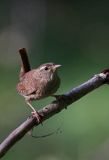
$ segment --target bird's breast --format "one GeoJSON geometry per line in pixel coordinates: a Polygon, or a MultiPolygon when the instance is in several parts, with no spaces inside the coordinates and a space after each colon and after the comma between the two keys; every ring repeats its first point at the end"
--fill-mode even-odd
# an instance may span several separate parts
{"type": "Polygon", "coordinates": [[[43,93],[44,97],[46,97],[52,95],[56,92],[60,85],[60,79],[61,78],[57,77],[51,81],[47,82],[43,90],[44,94],[43,93]]]}

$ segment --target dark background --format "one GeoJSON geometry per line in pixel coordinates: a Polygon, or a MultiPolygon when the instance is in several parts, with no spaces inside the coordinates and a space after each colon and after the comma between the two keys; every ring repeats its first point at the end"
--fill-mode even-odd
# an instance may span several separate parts
{"type": "MultiPolygon", "coordinates": [[[[82,83],[90,78],[95,74],[100,72],[102,70],[109,67],[109,1],[90,1],[84,0],[72,1],[68,1],[26,0],[19,1],[15,0],[1,0],[0,3],[0,75],[0,141],[2,142],[5,137],[14,129],[24,121],[25,121],[30,114],[31,111],[27,107],[22,97],[17,94],[16,89],[16,85],[18,81],[18,76],[20,68],[20,57],[18,53],[19,48],[25,47],[28,51],[30,61],[33,68],[34,68],[43,63],[48,62],[53,62],[63,64],[59,71],[59,74],[61,78],[61,86],[57,93],[61,94],[82,83]]],[[[109,86],[105,85],[94,91],[89,94],[80,100],[76,102],[69,108],[63,111],[45,122],[43,126],[39,126],[33,130],[35,135],[42,135],[55,130],[61,125],[61,130],[63,132],[44,139],[34,139],[27,135],[19,142],[5,155],[4,160],[10,160],[14,159],[19,160],[73,160],[98,160],[102,159],[107,160],[109,159],[109,86]]],[[[40,108],[51,102],[54,99],[50,97],[39,102],[34,102],[33,105],[40,108]]]]}

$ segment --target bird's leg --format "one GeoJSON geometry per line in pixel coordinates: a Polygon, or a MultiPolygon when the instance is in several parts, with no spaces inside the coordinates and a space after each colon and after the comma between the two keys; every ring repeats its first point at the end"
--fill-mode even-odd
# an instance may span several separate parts
{"type": "Polygon", "coordinates": [[[33,111],[31,112],[33,117],[35,117],[36,118],[38,123],[42,122],[41,121],[41,116],[34,108],[28,100],[26,100],[26,102],[28,105],[33,111]]]}
{"type": "Polygon", "coordinates": [[[36,111],[29,101],[26,101],[26,102],[33,111],[33,112],[37,112],[36,111]]]}

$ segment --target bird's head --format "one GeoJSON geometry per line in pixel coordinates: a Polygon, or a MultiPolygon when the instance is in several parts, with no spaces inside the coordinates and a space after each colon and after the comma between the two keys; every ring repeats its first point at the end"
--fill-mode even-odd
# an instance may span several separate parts
{"type": "Polygon", "coordinates": [[[51,63],[47,63],[45,64],[41,64],[43,65],[39,66],[39,69],[40,73],[45,75],[45,76],[50,78],[51,80],[57,73],[57,69],[62,65],[51,63]]]}

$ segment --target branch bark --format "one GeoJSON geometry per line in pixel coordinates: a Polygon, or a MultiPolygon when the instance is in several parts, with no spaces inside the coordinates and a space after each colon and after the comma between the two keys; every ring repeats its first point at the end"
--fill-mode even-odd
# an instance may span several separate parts
{"type": "MultiPolygon", "coordinates": [[[[59,97],[58,99],[52,102],[51,103],[40,110],[39,111],[39,115],[40,113],[42,117],[42,121],[44,121],[56,114],[62,110],[67,107],[74,102],[78,100],[90,92],[99,87],[103,85],[104,84],[108,84],[109,82],[109,69],[107,69],[102,72],[101,73],[94,76],[89,80],[65,94],[60,96],[59,97]]],[[[0,145],[0,158],[4,156],[11,147],[18,141],[30,130],[34,127],[38,125],[39,125],[35,118],[31,117],[30,117],[25,121],[11,133],[8,136],[0,145]]]]}

